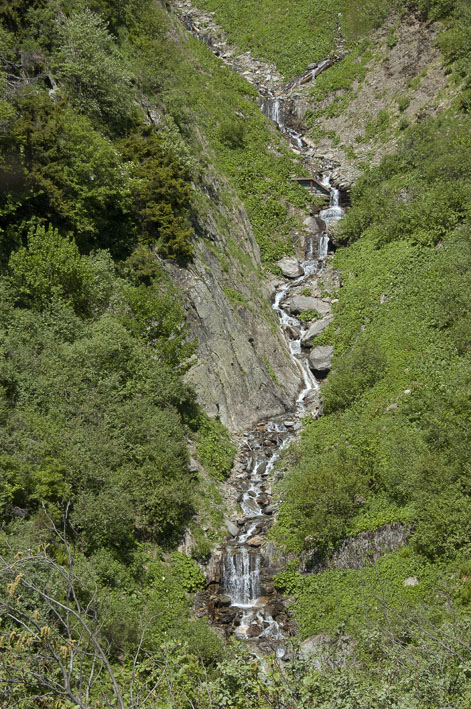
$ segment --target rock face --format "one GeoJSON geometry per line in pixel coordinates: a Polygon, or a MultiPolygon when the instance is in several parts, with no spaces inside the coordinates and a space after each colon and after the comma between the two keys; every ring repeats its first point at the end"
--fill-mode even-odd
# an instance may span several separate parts
{"type": "Polygon", "coordinates": [[[284,276],[288,278],[297,278],[303,275],[304,272],[298,261],[295,257],[285,257],[277,262],[277,264],[280,268],[284,276]]]}
{"type": "Polygon", "coordinates": [[[301,343],[303,347],[310,347],[313,339],[327,328],[332,320],[332,318],[324,318],[326,319],[319,320],[313,323],[303,337],[301,343]]]}
{"type": "Polygon", "coordinates": [[[324,221],[319,217],[310,216],[305,219],[303,223],[305,227],[314,234],[322,235],[326,229],[326,225],[324,221]]]}
{"type": "Polygon", "coordinates": [[[375,562],[385,554],[405,545],[410,535],[410,529],[398,522],[394,522],[385,525],[381,528],[360,533],[344,540],[328,559],[319,559],[315,551],[302,553],[301,570],[318,573],[328,568],[334,568],[338,570],[349,569],[360,569],[368,563],[375,562]]]}
{"type": "Polygon", "coordinates": [[[275,314],[267,305],[270,295],[259,275],[260,255],[247,215],[238,198],[220,178],[213,180],[207,191],[215,197],[210,213],[199,227],[202,234],[195,242],[195,258],[188,268],[182,269],[171,263],[166,264],[172,278],[182,289],[187,318],[192,334],[198,340],[197,361],[186,376],[197,393],[199,403],[210,416],[217,416],[232,432],[247,429],[261,419],[279,415],[290,407],[298,386],[298,372],[290,357],[275,314]],[[231,194],[231,209],[225,207],[219,194],[223,192],[231,194]],[[234,256],[238,251],[244,254],[243,264],[234,256]],[[228,225],[221,232],[220,223],[228,225]],[[237,249],[231,248],[233,242],[237,243],[237,249]],[[233,292],[239,297],[230,299],[233,292]],[[218,258],[217,253],[221,253],[224,259],[218,258]]]}
{"type": "Polygon", "coordinates": [[[314,348],[311,352],[309,358],[309,362],[311,369],[315,372],[319,372],[323,373],[329,371],[334,348],[328,345],[322,345],[314,348]]]}
{"type": "Polygon", "coordinates": [[[284,304],[286,308],[291,314],[296,315],[309,310],[314,310],[322,316],[324,316],[330,313],[331,307],[330,303],[324,300],[310,296],[294,295],[286,299],[284,304]]]}

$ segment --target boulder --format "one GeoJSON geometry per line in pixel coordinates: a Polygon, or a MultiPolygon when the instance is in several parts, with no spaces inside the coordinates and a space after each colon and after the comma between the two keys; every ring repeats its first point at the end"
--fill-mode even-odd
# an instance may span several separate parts
{"type": "Polygon", "coordinates": [[[286,278],[290,278],[294,279],[299,277],[303,275],[304,271],[298,261],[295,257],[284,257],[277,262],[277,264],[286,278]]]}
{"type": "Polygon", "coordinates": [[[252,547],[260,547],[264,540],[262,536],[261,535],[257,535],[247,540],[246,544],[252,547]]]}
{"type": "Polygon", "coordinates": [[[313,348],[309,357],[309,362],[311,369],[315,372],[326,372],[330,370],[332,357],[334,349],[332,346],[327,345],[324,345],[313,348]]]}
{"type": "Polygon", "coordinates": [[[252,497],[247,497],[243,502],[243,504],[244,512],[246,512],[246,516],[250,516],[249,512],[250,513],[254,513],[255,516],[259,511],[259,510],[258,506],[256,502],[252,497]]]}
{"type": "Polygon", "coordinates": [[[326,225],[324,221],[319,217],[310,216],[305,219],[303,223],[306,228],[309,229],[312,233],[322,235],[326,229],[326,225]]]}
{"type": "Polygon", "coordinates": [[[307,331],[303,336],[301,340],[301,345],[304,347],[311,347],[311,340],[312,340],[323,332],[329,326],[332,321],[332,318],[323,318],[323,320],[318,320],[314,321],[307,331]]]}
{"type": "Polygon", "coordinates": [[[248,638],[253,638],[257,637],[262,633],[263,629],[258,623],[251,623],[251,624],[248,629],[247,634],[248,638]]]}
{"type": "Polygon", "coordinates": [[[215,619],[218,623],[223,624],[229,624],[233,622],[238,612],[236,608],[232,607],[227,607],[219,609],[216,613],[215,619]]]}
{"type": "Polygon", "coordinates": [[[239,531],[239,529],[237,525],[231,521],[227,520],[225,522],[226,527],[230,534],[230,535],[234,537],[238,535],[239,531]]]}
{"type": "Polygon", "coordinates": [[[284,303],[285,308],[293,315],[296,315],[309,310],[315,310],[319,315],[324,316],[330,313],[331,309],[330,303],[315,297],[299,295],[294,295],[287,298],[284,303]]]}
{"type": "Polygon", "coordinates": [[[328,636],[324,634],[321,634],[312,636],[301,643],[299,650],[300,655],[304,659],[309,659],[310,661],[316,669],[320,669],[321,665],[322,665],[321,660],[323,652],[328,645],[330,640],[328,636]]]}
{"type": "Polygon", "coordinates": [[[403,584],[405,587],[412,586],[417,586],[419,583],[419,581],[417,577],[413,576],[414,577],[409,577],[404,580],[403,584]]]}
{"type": "Polygon", "coordinates": [[[232,601],[230,597],[224,594],[221,594],[215,597],[213,602],[215,607],[222,608],[231,606],[232,601]]]}
{"type": "Polygon", "coordinates": [[[313,338],[320,334],[324,330],[328,327],[331,322],[331,318],[323,318],[325,319],[315,321],[309,328],[302,338],[301,343],[302,347],[307,348],[311,346],[311,342],[313,338]]]}

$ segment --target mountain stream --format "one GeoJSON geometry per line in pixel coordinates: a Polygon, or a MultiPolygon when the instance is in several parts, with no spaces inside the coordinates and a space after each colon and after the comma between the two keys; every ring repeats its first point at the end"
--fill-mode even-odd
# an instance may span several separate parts
{"type": "MultiPolygon", "coordinates": [[[[281,281],[277,286],[272,306],[276,313],[291,356],[299,369],[300,383],[296,400],[291,410],[281,417],[259,423],[256,428],[245,433],[239,449],[239,465],[231,481],[237,492],[240,513],[236,520],[228,523],[229,537],[214,554],[208,568],[208,592],[203,602],[213,623],[224,629],[226,636],[232,634],[253,644],[255,653],[276,651],[279,658],[286,655],[284,640],[296,630],[285,602],[274,586],[273,578],[284,566],[277,558],[275,545],[266,539],[276,511],[272,496],[272,481],[278,477],[275,467],[282,451],[296,436],[301,427],[301,419],[306,415],[318,415],[320,404],[319,386],[313,364],[309,357],[309,331],[312,323],[305,323],[292,312],[289,301],[314,284],[327,262],[329,247],[329,227],[343,217],[339,190],[332,184],[328,169],[316,176],[330,194],[329,205],[318,213],[324,231],[307,237],[303,262],[299,266],[299,276],[281,281]]],[[[288,90],[284,95],[273,67],[266,67],[260,62],[251,59],[253,72],[247,71],[246,56],[235,57],[221,36],[221,32],[203,12],[192,7],[189,0],[174,0],[174,7],[189,31],[208,44],[217,56],[234,70],[246,76],[259,90],[259,105],[263,113],[274,122],[289,141],[293,150],[304,158],[307,169],[311,171],[310,159],[313,153],[301,133],[286,125],[285,114],[289,113],[293,101],[288,89],[313,80],[323,71],[329,68],[336,59],[330,59],[311,65],[303,75],[284,87],[288,90]],[[259,80],[259,76],[265,76],[263,86],[259,80]],[[207,28],[202,32],[200,24],[207,28]]],[[[325,311],[321,323],[327,324],[330,315],[325,311]]]]}

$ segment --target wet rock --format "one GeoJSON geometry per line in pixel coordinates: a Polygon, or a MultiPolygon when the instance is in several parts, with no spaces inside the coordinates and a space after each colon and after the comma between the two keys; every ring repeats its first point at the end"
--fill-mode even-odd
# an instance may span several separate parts
{"type": "Polygon", "coordinates": [[[271,515],[275,512],[275,508],[274,505],[267,505],[264,509],[264,514],[271,515]]]}
{"type": "Polygon", "coordinates": [[[213,599],[213,602],[215,607],[222,608],[231,606],[232,601],[231,601],[230,597],[224,594],[220,594],[213,599]]]}
{"type": "Polygon", "coordinates": [[[223,551],[219,550],[213,553],[210,559],[206,568],[206,581],[207,585],[214,584],[219,584],[221,581],[221,572],[223,551]]]}
{"type": "Polygon", "coordinates": [[[310,216],[305,219],[303,223],[305,227],[314,234],[322,235],[326,229],[326,225],[324,221],[319,217],[310,216]]]}
{"type": "Polygon", "coordinates": [[[330,370],[332,357],[334,349],[332,346],[327,345],[323,345],[314,348],[311,352],[309,358],[309,362],[311,369],[315,372],[326,372],[330,370]]]}
{"type": "Polygon", "coordinates": [[[326,318],[321,320],[315,321],[309,328],[302,338],[301,343],[302,347],[307,348],[311,346],[311,342],[315,337],[321,333],[328,327],[332,320],[332,318],[326,318]]]}
{"type": "Polygon", "coordinates": [[[287,336],[291,339],[295,340],[300,338],[301,334],[301,329],[292,325],[286,325],[284,329],[287,336]]]}
{"type": "Polygon", "coordinates": [[[250,497],[244,501],[244,505],[246,508],[248,512],[257,513],[258,513],[259,509],[257,504],[255,500],[250,497]]]}
{"type": "Polygon", "coordinates": [[[249,627],[247,631],[247,636],[250,638],[255,638],[259,636],[262,633],[263,629],[261,626],[256,623],[252,623],[249,627]]]}
{"type": "Polygon", "coordinates": [[[246,544],[252,547],[257,547],[261,546],[264,540],[262,536],[260,535],[255,535],[255,536],[246,541],[246,544]]]}
{"type": "Polygon", "coordinates": [[[228,607],[226,608],[218,609],[215,615],[215,620],[219,623],[224,625],[232,623],[236,617],[237,613],[237,609],[232,607],[228,607]]]}
{"type": "Polygon", "coordinates": [[[297,278],[303,275],[304,271],[298,261],[295,257],[284,257],[277,262],[277,264],[281,270],[284,276],[292,279],[297,278]]]}
{"type": "Polygon", "coordinates": [[[258,467],[257,472],[261,475],[263,475],[265,473],[268,463],[268,461],[263,461],[258,467]]]}

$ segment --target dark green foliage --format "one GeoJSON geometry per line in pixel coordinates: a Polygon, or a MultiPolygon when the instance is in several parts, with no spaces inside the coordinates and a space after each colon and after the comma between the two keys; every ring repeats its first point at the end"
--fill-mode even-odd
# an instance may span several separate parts
{"type": "Polygon", "coordinates": [[[163,277],[150,285],[133,286],[118,279],[108,255],[79,256],[74,243],[60,237],[52,228],[32,233],[28,248],[11,255],[11,277],[6,279],[8,299],[21,303],[22,308],[6,307],[2,324],[3,357],[1,378],[5,394],[3,458],[7,473],[3,499],[34,509],[41,498],[61,503],[73,499],[73,519],[83,532],[85,544],[91,548],[110,545],[122,548],[137,533],[167,543],[180,532],[192,508],[188,489],[187,453],[180,414],[193,400],[178,379],[178,370],[194,348],[186,344],[182,324],[183,315],[174,293],[163,277]],[[21,430],[30,430],[30,445],[22,437],[21,430]],[[41,313],[25,310],[26,305],[41,313]]]}
{"type": "Polygon", "coordinates": [[[50,226],[46,229],[42,227],[31,228],[26,245],[12,254],[9,263],[10,273],[9,280],[17,303],[24,307],[41,310],[54,303],[62,300],[71,305],[77,314],[90,314],[103,309],[109,298],[113,285],[113,267],[109,255],[105,252],[97,253],[93,259],[80,255],[76,243],[60,236],[57,230],[50,226]]]}
{"type": "Polygon", "coordinates": [[[243,147],[245,131],[244,124],[239,120],[228,120],[222,124],[219,130],[219,140],[230,148],[235,149],[243,147]]]}
{"type": "Polygon", "coordinates": [[[193,248],[190,242],[191,231],[188,226],[188,211],[190,192],[188,171],[180,164],[176,156],[164,147],[162,140],[150,130],[143,129],[123,141],[120,145],[124,157],[134,165],[133,174],[135,181],[133,202],[138,211],[142,231],[140,237],[144,244],[156,244],[163,257],[177,257],[187,260],[192,254],[193,248]]]}

